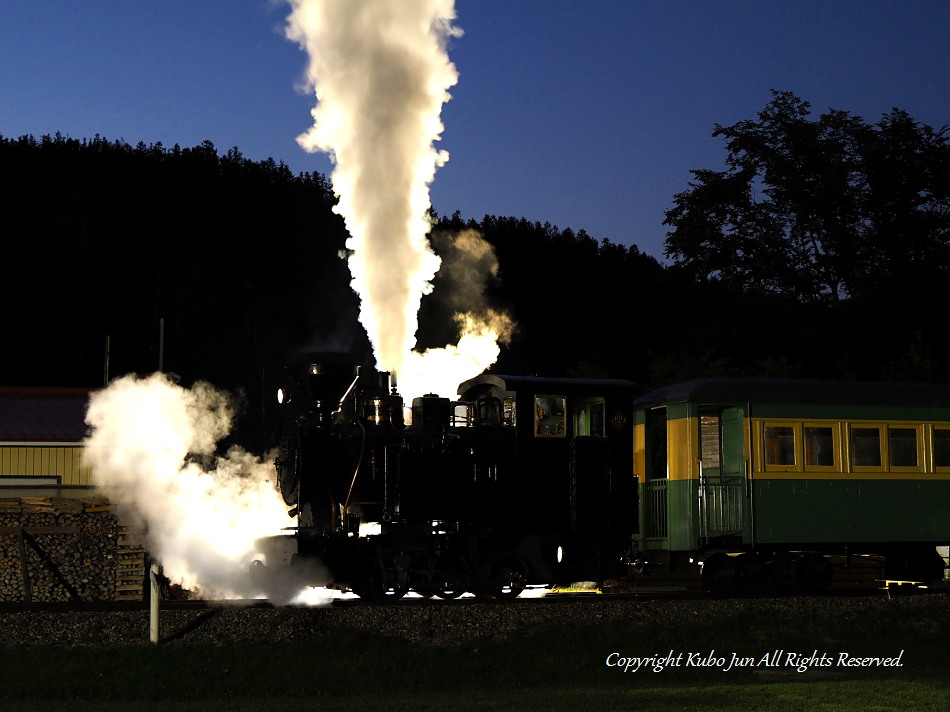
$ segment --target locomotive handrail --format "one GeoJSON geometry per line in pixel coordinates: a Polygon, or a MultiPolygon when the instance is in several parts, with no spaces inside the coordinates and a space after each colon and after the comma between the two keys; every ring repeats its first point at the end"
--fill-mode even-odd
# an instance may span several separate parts
{"type": "Polygon", "coordinates": [[[344,504],[342,515],[345,517],[348,511],[350,502],[358,474],[363,461],[366,445],[366,431],[361,419],[357,418],[356,421],[359,427],[361,433],[359,454],[355,464],[353,474],[344,504]]]}
{"type": "Polygon", "coordinates": [[[349,386],[340,398],[337,409],[333,412],[336,413],[341,412],[343,408],[345,402],[349,396],[353,391],[360,377],[358,372],[349,386]]]}

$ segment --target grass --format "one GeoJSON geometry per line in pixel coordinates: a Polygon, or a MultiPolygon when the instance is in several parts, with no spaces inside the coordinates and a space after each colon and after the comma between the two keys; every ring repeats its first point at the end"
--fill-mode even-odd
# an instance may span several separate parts
{"type": "MultiPolygon", "coordinates": [[[[624,689],[574,688],[551,688],[503,691],[488,689],[471,696],[460,696],[454,689],[431,690],[423,694],[400,691],[388,694],[362,692],[345,696],[291,697],[249,697],[238,700],[207,700],[95,701],[87,700],[43,702],[43,712],[127,712],[131,707],[146,712],[214,712],[218,710],[237,712],[298,712],[302,709],[348,712],[356,710],[396,712],[490,711],[549,712],[562,709],[597,712],[623,711],[676,712],[691,710],[698,712],[782,712],[805,709],[826,712],[854,711],[885,712],[913,709],[917,712],[942,712],[947,709],[948,694],[924,683],[908,681],[874,683],[850,682],[803,682],[760,685],[671,685],[624,689]]],[[[5,712],[36,712],[36,702],[21,701],[3,702],[5,712]]]]}
{"type": "Polygon", "coordinates": [[[676,628],[633,622],[629,625],[565,625],[496,642],[474,642],[448,650],[415,646],[378,636],[339,632],[312,643],[193,645],[182,639],[173,643],[105,648],[27,647],[0,649],[1,708],[3,712],[135,710],[181,712],[318,710],[453,710],[626,710],[772,711],[795,709],[866,712],[950,709],[950,687],[944,682],[950,647],[945,643],[949,623],[902,614],[890,620],[844,620],[832,630],[818,619],[754,620],[740,617],[678,622],[676,628]],[[905,649],[902,668],[814,668],[803,674],[790,669],[670,667],[661,672],[626,672],[604,665],[611,651],[634,656],[673,651],[760,657],[776,649],[883,656],[905,649]]]}

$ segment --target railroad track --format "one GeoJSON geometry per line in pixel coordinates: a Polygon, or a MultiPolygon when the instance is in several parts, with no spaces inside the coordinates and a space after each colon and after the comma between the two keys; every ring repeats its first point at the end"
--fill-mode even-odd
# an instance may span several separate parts
{"type": "MultiPolygon", "coordinates": [[[[283,607],[294,608],[327,607],[340,608],[384,606],[402,608],[448,606],[541,606],[567,602],[648,601],[723,600],[776,600],[862,597],[875,598],[940,595],[950,594],[950,587],[924,588],[915,586],[879,587],[832,589],[820,593],[762,592],[735,594],[712,594],[698,590],[665,590],[655,589],[606,593],[584,592],[560,592],[502,600],[487,600],[469,596],[446,600],[411,595],[399,599],[367,600],[343,595],[326,599],[319,604],[295,603],[283,607]]],[[[84,611],[148,611],[149,601],[64,601],[60,602],[0,602],[0,612],[45,611],[55,612],[84,611]]],[[[281,608],[264,599],[189,599],[173,600],[161,600],[160,609],[174,611],[224,609],[281,608]]]]}

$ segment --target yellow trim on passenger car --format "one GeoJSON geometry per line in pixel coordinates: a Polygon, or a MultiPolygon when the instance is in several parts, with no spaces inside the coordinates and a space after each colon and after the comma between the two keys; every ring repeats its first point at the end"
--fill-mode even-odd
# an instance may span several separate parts
{"type": "Polygon", "coordinates": [[[646,481],[646,429],[645,424],[639,423],[634,425],[633,430],[633,475],[638,478],[641,483],[646,481]]]}
{"type": "Polygon", "coordinates": [[[917,481],[935,481],[950,480],[950,472],[929,473],[919,472],[888,472],[884,471],[870,472],[845,472],[831,473],[835,476],[831,478],[827,472],[766,472],[757,470],[753,474],[754,480],[833,480],[851,481],[870,480],[917,481]]]}
{"type": "MultiPolygon", "coordinates": [[[[793,479],[823,479],[829,475],[849,477],[853,479],[945,479],[939,475],[950,475],[950,465],[937,467],[935,463],[934,446],[934,431],[950,431],[950,423],[926,423],[919,421],[899,421],[865,420],[858,421],[779,418],[753,418],[753,468],[755,477],[767,479],[774,475],[794,475],[793,479]],[[766,441],[767,428],[787,428],[794,438],[794,464],[775,462],[766,464],[766,457],[769,453],[766,441]],[[809,454],[806,449],[805,437],[809,429],[831,429],[834,465],[809,464],[809,454]],[[899,452],[900,442],[897,431],[913,431],[915,465],[894,463],[902,456],[907,456],[910,451],[899,452]],[[862,431],[869,431],[865,434],[872,442],[858,443],[854,438],[862,431]],[[877,464],[860,464],[858,459],[862,454],[871,456],[867,461],[877,464]],[[858,446],[872,447],[875,442],[877,448],[858,453],[858,446]]],[[[785,452],[789,452],[788,444],[784,442],[785,452]]]]}
{"type": "Polygon", "coordinates": [[[695,479],[698,475],[697,469],[698,455],[698,432],[695,418],[682,418],[667,421],[668,473],[669,481],[695,479]]]}

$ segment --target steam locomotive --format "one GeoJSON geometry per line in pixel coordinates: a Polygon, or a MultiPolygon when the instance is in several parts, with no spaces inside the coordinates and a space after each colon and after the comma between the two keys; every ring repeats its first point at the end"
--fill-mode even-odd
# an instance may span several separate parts
{"type": "Polygon", "coordinates": [[[432,394],[413,399],[408,420],[389,373],[362,373],[343,357],[320,355],[287,372],[283,403],[290,411],[276,464],[280,492],[299,524],[291,535],[270,538],[267,559],[297,573],[300,583],[350,590],[365,598],[403,597],[408,591],[450,599],[467,591],[483,597],[514,598],[528,586],[586,581],[653,580],[694,576],[709,590],[729,590],[761,586],[818,589],[830,585],[834,574],[831,555],[848,565],[872,556],[884,562],[883,578],[919,581],[942,581],[946,563],[936,549],[950,542],[950,386],[754,379],[713,379],[680,384],[642,395],[632,382],[620,380],[547,378],[485,374],[461,383],[455,399],[432,394]]]}
{"type": "Polygon", "coordinates": [[[409,420],[389,373],[362,373],[344,358],[323,354],[288,372],[280,399],[293,413],[282,433],[276,466],[279,491],[299,524],[291,537],[273,537],[268,557],[298,571],[304,583],[352,591],[365,598],[399,597],[410,591],[449,599],[468,592],[487,597],[515,597],[529,585],[616,578],[636,530],[634,482],[631,478],[633,383],[617,380],[550,379],[483,375],[460,384],[456,400],[430,393],[412,400],[409,420]]]}

